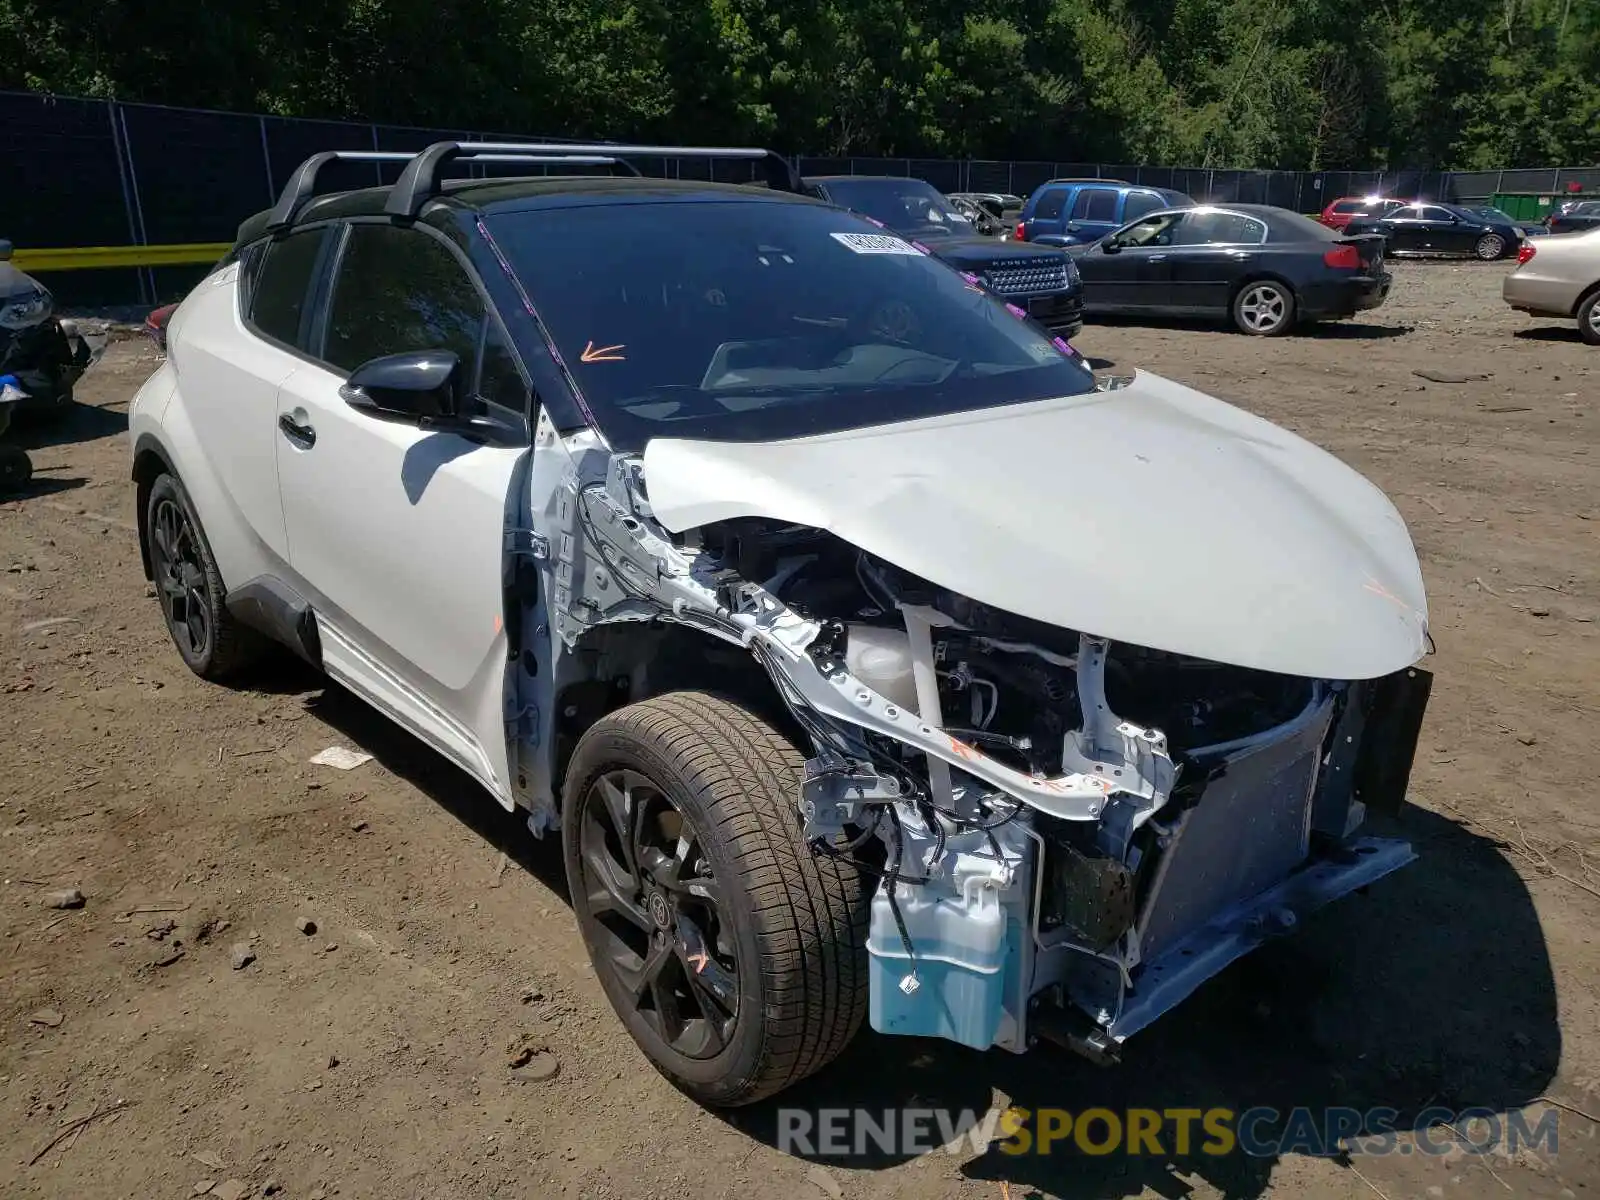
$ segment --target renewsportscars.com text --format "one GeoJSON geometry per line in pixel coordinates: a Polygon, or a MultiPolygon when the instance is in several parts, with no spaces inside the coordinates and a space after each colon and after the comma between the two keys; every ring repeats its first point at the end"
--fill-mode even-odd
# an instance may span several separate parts
{"type": "Polygon", "coordinates": [[[803,1156],[920,1155],[943,1149],[952,1155],[993,1151],[1017,1156],[1054,1154],[1179,1156],[1244,1154],[1252,1157],[1412,1154],[1439,1156],[1455,1153],[1480,1154],[1529,1148],[1553,1155],[1559,1148],[1558,1112],[1548,1109],[1533,1119],[1519,1111],[1425,1109],[1401,1127],[1399,1110],[1391,1108],[1232,1108],[1028,1109],[1014,1106],[984,1112],[930,1108],[777,1110],[777,1140],[780,1151],[803,1156]]]}

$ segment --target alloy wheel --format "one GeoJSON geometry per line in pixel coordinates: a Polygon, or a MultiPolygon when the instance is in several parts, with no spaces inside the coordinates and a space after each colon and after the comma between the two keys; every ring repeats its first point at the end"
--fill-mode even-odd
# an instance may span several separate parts
{"type": "Polygon", "coordinates": [[[1587,318],[1588,325],[1598,339],[1600,336],[1600,304],[1594,304],[1589,307],[1587,318]]]}
{"type": "Polygon", "coordinates": [[[186,513],[174,499],[164,497],[155,508],[151,524],[152,567],[163,610],[175,640],[192,660],[202,659],[209,650],[213,636],[211,596],[197,535],[186,513]]]}
{"type": "Polygon", "coordinates": [[[1476,254],[1481,260],[1491,261],[1499,258],[1504,250],[1505,244],[1502,238],[1494,234],[1487,234],[1479,240],[1476,246],[1476,254]]]}
{"type": "Polygon", "coordinates": [[[618,982],[623,999],[653,1036],[669,1049],[689,1059],[712,1059],[730,1044],[739,1015],[739,965],[732,925],[725,917],[723,895],[697,831],[671,800],[642,773],[616,768],[597,776],[584,796],[579,814],[579,884],[572,899],[591,925],[595,963],[618,982]]]}
{"type": "Polygon", "coordinates": [[[1281,326],[1287,318],[1289,300],[1281,289],[1272,284],[1257,284],[1249,286],[1239,300],[1238,311],[1242,320],[1254,332],[1269,332],[1281,326]]]}

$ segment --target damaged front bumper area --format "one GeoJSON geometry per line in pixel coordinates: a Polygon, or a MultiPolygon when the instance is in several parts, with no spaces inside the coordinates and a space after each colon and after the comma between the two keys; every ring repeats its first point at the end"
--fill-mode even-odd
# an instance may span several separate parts
{"type": "Polygon", "coordinates": [[[1046,1037],[1100,1061],[1230,963],[1323,906],[1413,861],[1409,844],[1361,835],[1366,812],[1395,812],[1403,800],[1432,676],[1413,666],[1369,681],[1317,680],[1244,669],[1108,641],[1000,612],[910,576],[823,531],[750,518],[669,534],[654,522],[637,462],[616,458],[604,483],[569,483],[559,504],[561,523],[574,531],[557,544],[552,615],[558,640],[571,647],[591,627],[616,621],[677,622],[745,646],[762,666],[815,748],[797,802],[814,852],[851,858],[881,878],[870,913],[871,1025],[881,1033],[931,1036],[1020,1052],[1046,1037]]]}
{"type": "Polygon", "coordinates": [[[18,406],[24,411],[54,407],[68,400],[75,384],[96,358],[95,351],[73,322],[60,320],[52,316],[33,324],[13,329],[0,325],[0,374],[16,377],[24,398],[18,406]]]}

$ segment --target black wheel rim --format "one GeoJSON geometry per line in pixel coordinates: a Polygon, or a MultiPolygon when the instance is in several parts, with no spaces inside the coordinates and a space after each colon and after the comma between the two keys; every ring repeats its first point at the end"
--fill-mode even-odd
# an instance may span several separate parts
{"type": "Polygon", "coordinates": [[[691,1059],[712,1059],[731,1042],[739,1011],[739,967],[733,927],[725,916],[726,899],[706,856],[697,830],[663,792],[639,772],[617,768],[598,775],[584,795],[579,814],[579,885],[573,900],[582,908],[597,968],[611,977],[618,1004],[670,1050],[691,1059]]]}
{"type": "Polygon", "coordinates": [[[152,566],[163,610],[174,639],[192,659],[202,658],[209,650],[212,633],[210,594],[197,536],[183,508],[172,499],[161,499],[153,512],[151,527],[152,566]]]}

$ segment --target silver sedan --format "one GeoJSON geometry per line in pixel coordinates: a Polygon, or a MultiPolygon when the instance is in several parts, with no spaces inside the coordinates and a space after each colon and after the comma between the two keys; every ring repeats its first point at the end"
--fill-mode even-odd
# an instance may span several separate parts
{"type": "Polygon", "coordinates": [[[1600,345],[1600,228],[1586,232],[1546,236],[1524,243],[1518,255],[1518,266],[1503,282],[1503,298],[1512,308],[1538,316],[1576,318],[1582,340],[1592,345],[1600,345]]]}

